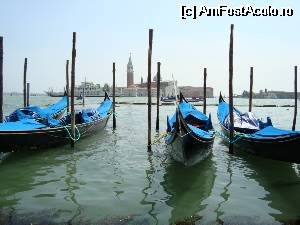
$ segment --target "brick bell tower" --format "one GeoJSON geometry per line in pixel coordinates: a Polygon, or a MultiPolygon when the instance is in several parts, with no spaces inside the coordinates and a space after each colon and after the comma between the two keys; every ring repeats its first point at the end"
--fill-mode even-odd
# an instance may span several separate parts
{"type": "Polygon", "coordinates": [[[129,62],[128,60],[127,69],[127,88],[133,85],[134,85],[134,74],[132,62],[131,58],[131,54],[130,52],[129,62]]]}

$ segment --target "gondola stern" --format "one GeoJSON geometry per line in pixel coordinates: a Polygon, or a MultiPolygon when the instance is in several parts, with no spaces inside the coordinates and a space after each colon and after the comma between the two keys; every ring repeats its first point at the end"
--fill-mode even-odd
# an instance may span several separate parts
{"type": "Polygon", "coordinates": [[[110,98],[107,92],[105,90],[105,94],[104,101],[106,100],[110,100],[110,98]]]}
{"type": "Polygon", "coordinates": [[[226,101],[224,100],[222,95],[220,90],[219,99],[219,103],[224,102],[226,101]]]}

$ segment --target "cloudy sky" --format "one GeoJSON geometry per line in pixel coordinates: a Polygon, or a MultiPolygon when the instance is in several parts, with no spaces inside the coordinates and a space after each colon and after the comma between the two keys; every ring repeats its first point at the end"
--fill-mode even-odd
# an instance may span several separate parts
{"type": "Polygon", "coordinates": [[[4,91],[21,91],[24,58],[28,56],[28,80],[31,84],[31,92],[42,92],[51,87],[57,90],[62,90],[65,82],[65,60],[71,58],[72,32],[77,31],[76,83],[80,83],[86,77],[88,81],[103,84],[112,82],[112,62],[116,62],[117,72],[117,86],[126,86],[126,65],[131,51],[135,75],[135,82],[139,82],[142,75],[146,80],[147,66],[148,28],[154,28],[153,53],[153,77],[156,72],[156,62],[160,60],[162,64],[161,71],[164,79],[171,79],[172,72],[180,85],[188,85],[199,86],[203,84],[202,77],[204,67],[208,68],[208,85],[215,88],[215,95],[221,90],[227,93],[228,69],[229,31],[231,22],[235,25],[234,36],[234,93],[240,93],[243,89],[248,89],[249,83],[250,66],[254,66],[254,92],[261,89],[293,91],[293,70],[295,65],[300,65],[300,2],[296,0],[281,0],[267,1],[263,0],[241,1],[236,0],[226,1],[181,1],[173,0],[155,1],[129,0],[125,1],[81,0],[0,0],[0,35],[4,37],[4,91]],[[279,8],[284,7],[290,7],[294,9],[294,15],[290,17],[231,17],[227,16],[219,17],[199,17],[195,20],[181,18],[181,6],[205,5],[209,7],[215,7],[220,4],[235,7],[250,5],[254,7],[263,7],[268,5],[279,8]]]}

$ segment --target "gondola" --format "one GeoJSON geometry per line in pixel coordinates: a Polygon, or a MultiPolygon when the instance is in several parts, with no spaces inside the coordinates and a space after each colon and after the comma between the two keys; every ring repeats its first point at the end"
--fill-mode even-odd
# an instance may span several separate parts
{"type": "MultiPolygon", "coordinates": [[[[0,152],[6,152],[34,148],[44,148],[57,146],[66,144],[71,142],[70,128],[71,116],[68,114],[57,120],[50,117],[45,120],[38,120],[25,118],[20,121],[0,124],[0,152]]],[[[84,137],[103,129],[106,125],[109,118],[112,113],[112,103],[106,92],[104,100],[96,110],[88,109],[84,109],[76,112],[75,116],[77,137],[84,137]]]]}
{"type": "Polygon", "coordinates": [[[209,132],[213,129],[211,120],[211,116],[207,116],[198,110],[184,98],[184,96],[180,92],[179,103],[176,108],[176,112],[170,120],[167,116],[167,129],[168,135],[164,138],[167,145],[168,151],[170,151],[172,157],[177,161],[187,164],[190,162],[194,162],[195,157],[197,158],[197,162],[207,157],[211,151],[211,148],[215,137],[213,132],[209,132]]]}
{"type": "MultiPolygon", "coordinates": [[[[279,129],[273,126],[270,118],[267,116],[267,123],[255,117],[251,112],[243,113],[234,107],[234,131],[235,139],[234,145],[241,149],[262,157],[289,162],[300,163],[300,132],[296,131],[279,129]]],[[[229,115],[229,104],[225,102],[221,94],[220,93],[217,117],[223,133],[228,137],[230,133],[229,128],[230,124],[229,115]]]]}

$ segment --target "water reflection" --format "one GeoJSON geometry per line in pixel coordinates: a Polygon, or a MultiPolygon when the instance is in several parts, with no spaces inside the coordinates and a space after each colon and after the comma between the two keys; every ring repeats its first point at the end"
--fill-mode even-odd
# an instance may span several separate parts
{"type": "Polygon", "coordinates": [[[253,170],[253,173],[245,174],[245,176],[258,182],[267,192],[264,200],[268,202],[269,206],[279,211],[279,213],[272,213],[271,215],[279,222],[295,221],[296,219],[300,220],[300,212],[299,208],[300,196],[298,193],[300,189],[300,177],[297,173],[297,166],[290,163],[283,162],[272,160],[264,159],[253,156],[249,156],[246,162],[246,166],[253,170]]]}
{"type": "Polygon", "coordinates": [[[221,221],[221,217],[224,213],[225,212],[221,210],[222,205],[226,203],[229,199],[230,195],[229,188],[232,183],[232,177],[233,175],[231,165],[231,159],[232,158],[228,157],[227,164],[226,174],[228,174],[228,181],[223,188],[223,190],[220,194],[220,195],[223,200],[220,202],[219,202],[215,211],[216,213],[216,219],[217,221],[221,221]]]}
{"type": "Polygon", "coordinates": [[[152,157],[153,157],[152,153],[148,153],[148,157],[147,157],[149,164],[149,169],[146,169],[146,179],[147,185],[142,190],[144,197],[140,203],[143,205],[150,205],[150,210],[149,208],[148,214],[154,221],[156,225],[158,224],[157,213],[154,212],[156,203],[155,201],[151,201],[149,197],[152,193],[152,191],[151,193],[153,186],[152,188],[154,174],[155,172],[154,165],[152,157]]]}
{"type": "Polygon", "coordinates": [[[51,158],[44,152],[30,151],[25,152],[20,152],[12,153],[4,159],[0,165],[0,171],[1,169],[0,178],[1,182],[0,183],[0,207],[13,207],[11,208],[17,207],[20,202],[21,198],[18,193],[30,192],[38,186],[41,185],[45,185],[48,183],[57,181],[55,179],[51,179],[47,181],[43,181],[35,178],[46,176],[49,171],[49,162],[51,162],[52,166],[58,166],[63,163],[63,160],[56,159],[55,157],[51,158]]]}
{"type": "MultiPolygon", "coordinates": [[[[256,224],[279,224],[279,221],[286,221],[299,217],[299,165],[286,164],[253,156],[247,153],[243,154],[236,153],[232,156],[228,154],[228,150],[217,137],[213,149],[213,155],[190,168],[172,161],[166,153],[166,148],[163,144],[153,147],[153,154],[147,155],[145,145],[147,140],[144,121],[146,106],[130,106],[122,105],[118,110],[119,114],[117,128],[112,134],[110,122],[105,132],[82,140],[76,144],[75,151],[71,151],[70,146],[42,151],[35,151],[14,153],[5,158],[0,165],[0,225],[3,209],[8,209],[5,222],[10,223],[10,217],[26,215],[29,219],[20,224],[29,224],[35,220],[40,224],[65,224],[69,220],[74,224],[151,224],[166,225],[175,221],[182,220],[195,214],[203,217],[198,224],[215,224],[222,220],[227,224],[252,224],[257,220],[256,224]],[[46,215],[48,220],[43,221],[46,215]]],[[[166,127],[165,120],[166,114],[172,113],[173,109],[165,106],[162,111],[162,127],[166,127]]],[[[208,110],[215,111],[215,107],[209,107],[208,110]]],[[[279,110],[280,116],[285,114],[279,110]]],[[[90,98],[91,102],[97,99],[90,98]]],[[[285,118],[280,121],[284,124],[285,118]]],[[[215,124],[216,130],[219,125],[215,124]]]]}
{"type": "Polygon", "coordinates": [[[214,185],[216,174],[216,169],[215,165],[210,155],[210,157],[193,166],[187,167],[179,163],[172,161],[166,166],[165,171],[164,178],[161,184],[164,188],[165,192],[169,195],[165,203],[172,208],[169,223],[171,223],[189,218],[204,209],[206,206],[201,204],[203,200],[209,196],[214,185]]]}
{"type": "Polygon", "coordinates": [[[74,204],[75,208],[75,213],[74,211],[73,215],[69,221],[71,222],[75,220],[81,215],[81,208],[79,203],[77,202],[75,192],[78,188],[79,190],[78,183],[76,176],[77,169],[76,168],[76,163],[78,159],[78,156],[73,152],[69,160],[67,161],[66,170],[65,182],[67,187],[67,195],[63,198],[67,201],[71,201],[74,204]]]}

